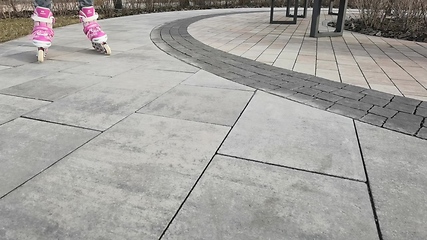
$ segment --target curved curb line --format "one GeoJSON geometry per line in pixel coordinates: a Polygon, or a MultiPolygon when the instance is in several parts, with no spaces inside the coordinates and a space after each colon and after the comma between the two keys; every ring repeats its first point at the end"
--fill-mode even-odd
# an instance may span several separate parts
{"type": "Polygon", "coordinates": [[[253,13],[266,12],[264,11],[248,11],[205,15],[182,19],[161,25],[153,29],[150,35],[152,42],[159,48],[168,54],[189,64],[237,83],[261,90],[293,101],[338,114],[363,122],[427,140],[427,102],[394,95],[330,80],[314,76],[280,68],[224,52],[206,45],[195,39],[188,32],[188,26],[197,21],[208,18],[233,14],[253,13]]]}

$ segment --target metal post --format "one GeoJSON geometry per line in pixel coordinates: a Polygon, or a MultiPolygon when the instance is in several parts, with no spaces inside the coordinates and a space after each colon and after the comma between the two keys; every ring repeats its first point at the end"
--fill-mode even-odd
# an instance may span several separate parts
{"type": "Polygon", "coordinates": [[[299,0],[295,0],[294,11],[294,13],[292,17],[294,18],[294,20],[295,24],[296,24],[298,16],[298,10],[299,4],[299,0]]]}
{"type": "MultiPolygon", "coordinates": [[[[298,18],[306,18],[307,14],[308,2],[308,0],[304,0],[303,5],[303,15],[298,15],[298,18]]],[[[288,17],[292,17],[294,16],[290,14],[289,6],[286,11],[286,16],[288,17]]],[[[287,6],[291,5],[290,4],[290,0],[287,0],[287,4],[288,4],[287,6]]],[[[299,6],[299,1],[296,1],[297,6],[299,6]]]]}
{"type": "Polygon", "coordinates": [[[303,14],[303,18],[306,18],[307,16],[308,2],[308,0],[304,0],[304,7],[303,14]]]}
{"type": "Polygon", "coordinates": [[[271,4],[270,17],[270,24],[273,23],[273,19],[274,7],[274,0],[271,0],[271,4]]]}
{"type": "Polygon", "coordinates": [[[336,29],[335,32],[341,32],[343,31],[343,27],[344,25],[346,12],[348,0],[340,0],[338,16],[336,25],[336,29]]]}
{"type": "Polygon", "coordinates": [[[328,15],[334,15],[333,10],[334,0],[330,0],[329,2],[328,15]]]}
{"type": "MultiPolygon", "coordinates": [[[[273,20],[274,4],[274,0],[271,1],[270,19],[270,23],[273,24],[296,24],[298,16],[297,17],[298,9],[298,0],[295,0],[295,5],[293,19],[292,21],[275,21],[273,20]]],[[[287,11],[289,11],[290,3],[287,7],[287,11]]],[[[288,0],[288,2],[290,1],[292,0],[288,0]]]]}
{"type": "Polygon", "coordinates": [[[314,0],[313,9],[312,20],[311,24],[310,37],[317,37],[318,35],[318,30],[320,18],[321,6],[321,0],[314,0]]]}
{"type": "Polygon", "coordinates": [[[290,12],[290,6],[291,0],[287,0],[286,9],[286,17],[291,17],[290,12]]]}
{"type": "Polygon", "coordinates": [[[343,34],[343,30],[348,0],[340,0],[340,2],[338,16],[335,32],[320,32],[318,31],[320,19],[321,7],[321,0],[314,0],[313,13],[311,27],[310,36],[313,37],[325,37],[342,36],[343,34]]]}

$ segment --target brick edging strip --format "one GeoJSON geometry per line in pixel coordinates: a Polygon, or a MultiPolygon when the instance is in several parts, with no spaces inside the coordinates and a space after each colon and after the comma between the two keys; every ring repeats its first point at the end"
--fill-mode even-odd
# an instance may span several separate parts
{"type": "Polygon", "coordinates": [[[256,11],[239,12],[215,14],[199,16],[183,19],[164,24],[153,29],[150,35],[152,42],[163,51],[187,63],[232,81],[304,104],[348,117],[363,122],[427,140],[427,102],[399,96],[334,81],[314,76],[280,68],[224,52],[206,45],[195,39],[188,33],[187,29],[189,25],[197,21],[207,18],[232,14],[252,13],[256,11]]]}

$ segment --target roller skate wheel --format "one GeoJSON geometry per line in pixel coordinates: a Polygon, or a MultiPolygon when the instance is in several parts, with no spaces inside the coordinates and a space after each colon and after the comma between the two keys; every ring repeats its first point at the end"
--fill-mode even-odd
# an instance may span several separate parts
{"type": "Polygon", "coordinates": [[[112,54],[111,53],[111,49],[108,44],[104,44],[103,47],[105,49],[105,53],[108,55],[112,54]]]}
{"type": "Polygon", "coordinates": [[[43,49],[38,49],[38,55],[37,53],[38,62],[42,63],[44,61],[45,53],[43,49]]]}
{"type": "Polygon", "coordinates": [[[92,43],[93,48],[98,52],[102,53],[104,52],[104,48],[103,48],[102,44],[98,43],[92,43]]]}

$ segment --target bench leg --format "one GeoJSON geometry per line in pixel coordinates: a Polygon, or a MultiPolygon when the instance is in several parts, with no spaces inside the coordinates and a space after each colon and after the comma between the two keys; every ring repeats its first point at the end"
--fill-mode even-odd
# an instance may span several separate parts
{"type": "Polygon", "coordinates": [[[273,23],[273,19],[274,7],[274,0],[271,0],[271,4],[270,17],[270,24],[273,23]]]}
{"type": "Polygon", "coordinates": [[[339,10],[338,15],[337,21],[336,28],[335,32],[342,32],[345,20],[346,12],[348,1],[349,0],[340,0],[339,10]]]}
{"type": "Polygon", "coordinates": [[[307,17],[308,1],[308,0],[304,0],[304,8],[302,17],[305,18],[307,17]]]}
{"type": "Polygon", "coordinates": [[[317,37],[319,32],[318,31],[319,23],[320,19],[321,5],[321,0],[314,0],[313,9],[312,19],[311,24],[310,37],[317,37]]]}

